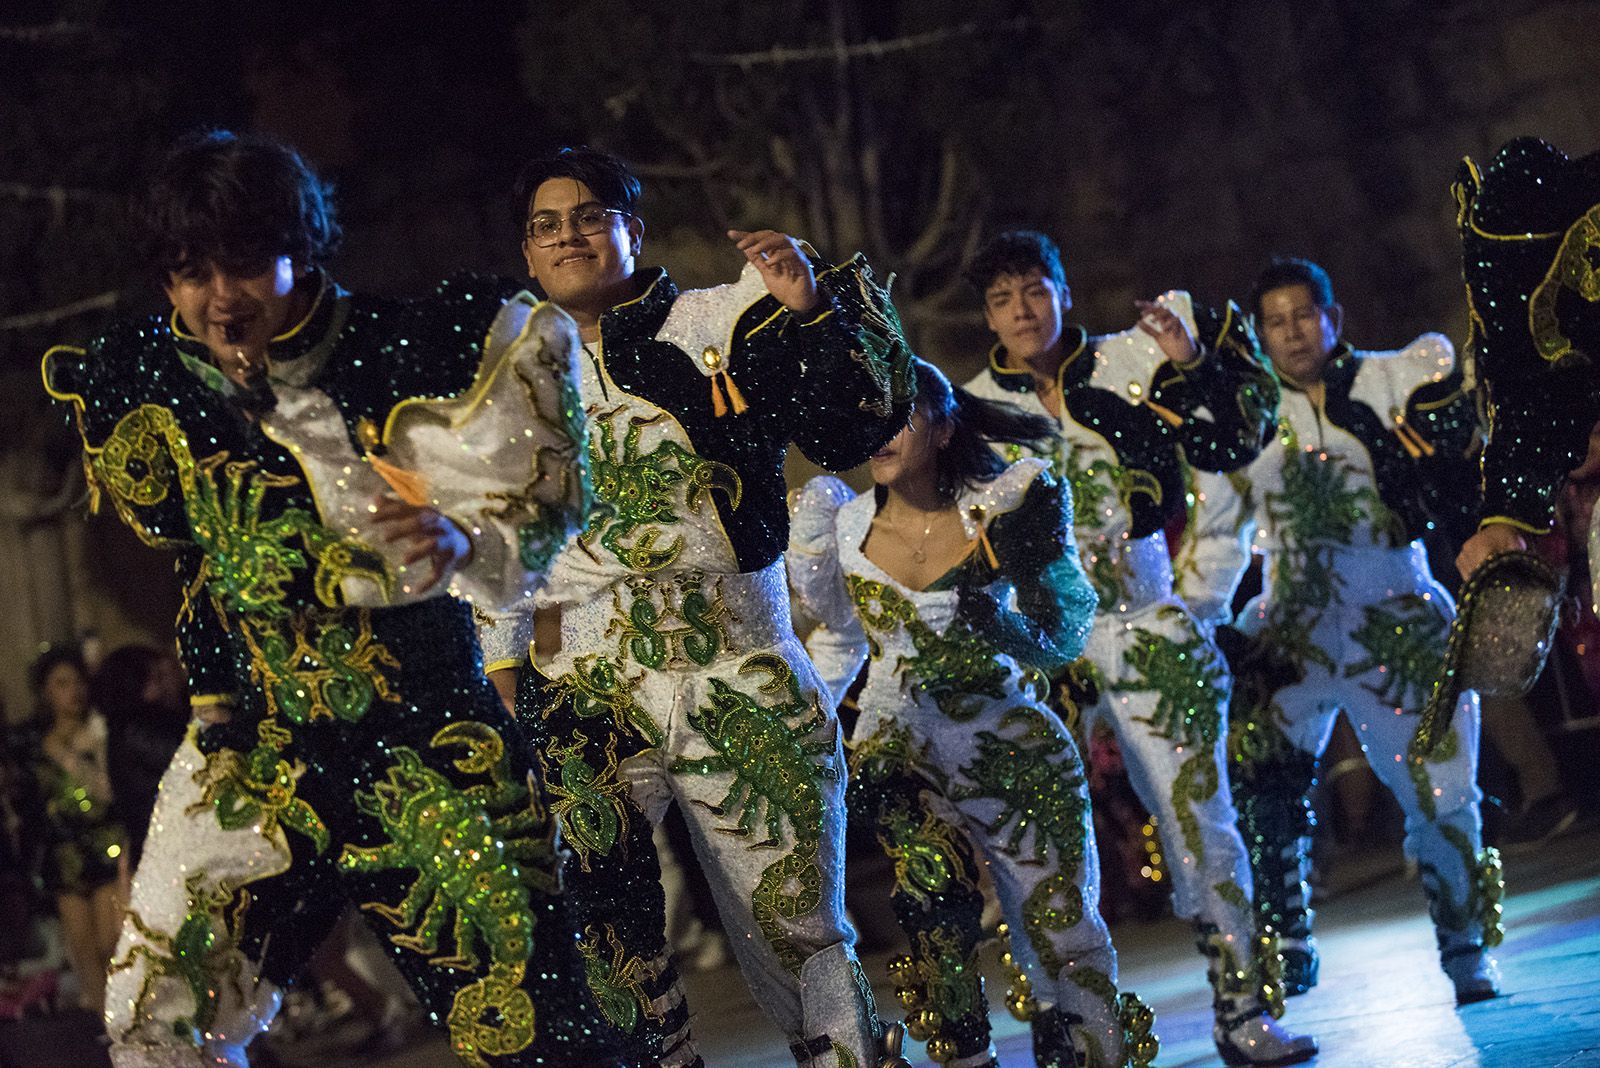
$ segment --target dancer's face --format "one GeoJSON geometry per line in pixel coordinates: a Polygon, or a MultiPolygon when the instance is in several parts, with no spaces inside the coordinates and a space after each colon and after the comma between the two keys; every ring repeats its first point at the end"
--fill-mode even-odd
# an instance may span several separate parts
{"type": "Polygon", "coordinates": [[[1070,304],[1060,286],[1039,267],[1020,274],[1002,274],[993,281],[985,292],[985,321],[1012,358],[1023,361],[1031,360],[1054,348],[1060,341],[1063,328],[1063,313],[1070,304]]]}
{"type": "Polygon", "coordinates": [[[539,245],[530,233],[524,233],[523,249],[530,275],[538,281],[554,304],[596,311],[616,304],[628,288],[643,235],[642,223],[634,216],[613,212],[606,215],[604,228],[597,233],[581,234],[571,215],[581,209],[602,209],[606,207],[586,184],[564,176],[545,181],[536,190],[529,207],[529,229],[536,218],[549,218],[561,227],[554,243],[539,245]]]}
{"type": "Polygon", "coordinates": [[[1342,310],[1338,304],[1322,307],[1317,305],[1310,287],[1298,283],[1269,290],[1262,295],[1258,329],[1263,348],[1279,374],[1294,384],[1307,385],[1320,381],[1324,369],[1339,340],[1342,324],[1342,310]]]}
{"type": "Polygon", "coordinates": [[[181,318],[182,327],[200,339],[223,365],[242,350],[248,353],[263,353],[269,341],[293,327],[304,304],[295,292],[296,281],[306,273],[287,255],[225,268],[207,260],[168,273],[165,291],[181,318]]]}
{"type": "Polygon", "coordinates": [[[949,424],[934,424],[922,406],[914,407],[909,423],[870,459],[871,476],[878,485],[891,488],[900,484],[911,483],[935,477],[937,453],[950,439],[952,429],[949,424]]]}

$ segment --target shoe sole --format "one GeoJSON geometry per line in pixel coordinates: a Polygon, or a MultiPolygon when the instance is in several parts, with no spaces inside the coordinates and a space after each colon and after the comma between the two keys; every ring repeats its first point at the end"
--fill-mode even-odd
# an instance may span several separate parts
{"type": "Polygon", "coordinates": [[[1301,1063],[1316,1057],[1320,1048],[1293,1052],[1276,1059],[1263,1061],[1250,1059],[1247,1055],[1228,1048],[1218,1048],[1225,1064],[1232,1066],[1243,1066],[1243,1068],[1273,1068],[1301,1063]]]}

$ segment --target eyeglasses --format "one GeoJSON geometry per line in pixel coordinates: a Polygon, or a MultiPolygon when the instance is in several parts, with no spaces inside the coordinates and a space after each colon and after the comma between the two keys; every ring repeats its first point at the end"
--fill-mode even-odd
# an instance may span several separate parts
{"type": "Polygon", "coordinates": [[[553,212],[535,215],[528,223],[526,233],[538,247],[551,247],[558,243],[568,218],[579,236],[592,236],[603,232],[612,225],[612,216],[627,218],[632,217],[628,212],[596,205],[585,205],[575,208],[566,218],[553,212]]]}

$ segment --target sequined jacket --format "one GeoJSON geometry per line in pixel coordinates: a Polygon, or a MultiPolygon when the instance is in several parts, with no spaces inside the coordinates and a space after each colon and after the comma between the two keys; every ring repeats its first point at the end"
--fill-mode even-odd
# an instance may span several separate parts
{"type": "Polygon", "coordinates": [[[873,493],[857,496],[838,478],[814,478],[795,497],[787,563],[791,584],[800,608],[819,624],[807,639],[807,648],[836,700],[842,699],[870,652],[873,667],[861,704],[894,714],[906,701],[935,711],[1003,697],[997,688],[1019,698],[1018,683],[1032,669],[1051,671],[1080,656],[1094,618],[1096,596],[1081,567],[1072,533],[1070,488],[1050,475],[1044,461],[1024,458],[993,479],[962,491],[956,504],[971,545],[967,557],[926,590],[911,590],[880,569],[861,551],[877,507],[873,493]]]}
{"type": "MultiPolygon", "coordinates": [[[[585,360],[579,385],[590,422],[589,448],[597,505],[587,529],[560,555],[541,603],[583,603],[635,577],[753,574],[779,561],[789,534],[783,463],[790,442],[825,469],[845,469],[863,462],[905,425],[914,388],[909,355],[886,292],[878,288],[860,256],[837,267],[818,266],[818,283],[825,304],[802,321],[768,293],[758,271],[747,265],[737,282],[704,290],[680,291],[659,267],[641,275],[643,293],[601,315],[601,341],[585,360]]],[[[479,633],[492,668],[507,667],[525,658],[531,637],[531,611],[526,608],[495,619],[479,633]]]]}
{"type": "MultiPolygon", "coordinates": [[[[1197,358],[1181,367],[1166,359],[1154,338],[1137,328],[1093,338],[1081,327],[1069,327],[1064,342],[1068,354],[1058,372],[1058,388],[1063,401],[1051,462],[1056,473],[1070,483],[1075,505],[1074,522],[1079,545],[1101,600],[1101,611],[1134,610],[1171,596],[1171,575],[1163,531],[1164,524],[1185,507],[1185,464],[1217,473],[1236,470],[1257,456],[1272,426],[1278,399],[1277,380],[1261,356],[1253,332],[1235,304],[1218,311],[1194,305],[1186,292],[1166,293],[1160,300],[1183,318],[1202,348],[1197,358]]],[[[1050,419],[1050,414],[1035,393],[1031,373],[1007,367],[1001,348],[991,352],[989,369],[968,382],[966,388],[978,396],[1007,401],[1050,419]]],[[[1013,446],[1006,449],[1013,458],[1026,451],[1013,446]]]]}
{"type": "Polygon", "coordinates": [[[1206,567],[1178,570],[1178,589],[1186,601],[1225,608],[1247,562],[1250,541],[1272,561],[1287,554],[1299,560],[1310,549],[1401,549],[1434,530],[1457,542],[1470,534],[1474,491],[1469,452],[1477,446],[1477,425],[1472,400],[1464,390],[1450,341],[1440,334],[1424,334],[1399,351],[1359,351],[1342,343],[1324,370],[1324,401],[1319,407],[1300,389],[1283,388],[1276,436],[1254,461],[1228,480],[1208,480],[1197,498],[1187,537],[1215,544],[1201,553],[1206,567]]]}
{"type": "Polygon", "coordinates": [[[461,277],[442,284],[431,300],[409,303],[351,295],[327,280],[306,320],[270,346],[268,376],[278,404],[247,418],[243,404],[262,409],[261,396],[245,397],[216,372],[199,340],[187,334],[177,316],[120,322],[84,349],[57,347],[45,355],[42,371],[50,395],[72,406],[81,438],[94,507],[104,496],[145,543],[174,551],[185,597],[176,629],[194,700],[233,702],[239,687],[251,685],[241,666],[274,655],[274,648],[240,648],[240,643],[285,641],[277,656],[297,658],[305,611],[323,612],[322,636],[339,632],[336,616],[348,606],[383,606],[446,597],[444,583],[424,592],[399,561],[405,545],[387,543],[368,527],[372,496],[394,487],[440,506],[473,534],[473,560],[455,579],[507,601],[524,595],[539,554],[553,552],[581,522],[583,505],[582,424],[571,390],[576,334],[564,314],[526,299],[507,303],[505,283],[461,277]],[[481,497],[474,502],[454,489],[467,482],[481,497]],[[486,424],[509,416],[515,428],[486,424]],[[498,390],[499,407],[482,403],[498,390]]]}

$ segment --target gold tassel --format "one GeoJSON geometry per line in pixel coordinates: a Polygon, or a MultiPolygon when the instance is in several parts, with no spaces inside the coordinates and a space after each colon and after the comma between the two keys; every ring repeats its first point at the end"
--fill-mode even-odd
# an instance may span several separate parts
{"type": "Polygon", "coordinates": [[[984,513],[981,507],[974,506],[969,511],[969,515],[977,529],[977,535],[972,541],[983,548],[987,560],[991,567],[999,571],[999,561],[988,538],[984,518],[984,513]]]}
{"type": "Polygon", "coordinates": [[[735,415],[743,414],[748,408],[748,404],[728,371],[724,370],[720,373],[724,380],[728,397],[735,415]]]}
{"type": "Polygon", "coordinates": [[[1144,403],[1161,418],[1173,427],[1183,426],[1184,419],[1175,412],[1153,401],[1147,399],[1144,403]]]}
{"type": "Polygon", "coordinates": [[[399,498],[406,503],[415,507],[424,507],[430,503],[427,483],[423,476],[417,473],[392,465],[376,455],[368,454],[367,459],[372,467],[394,491],[399,498]]]}
{"type": "Polygon", "coordinates": [[[710,378],[713,413],[716,418],[721,418],[727,415],[728,407],[719,384],[720,375],[714,375],[710,378]]]}

